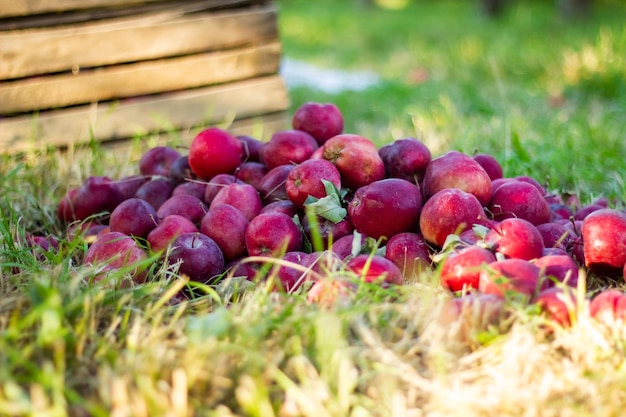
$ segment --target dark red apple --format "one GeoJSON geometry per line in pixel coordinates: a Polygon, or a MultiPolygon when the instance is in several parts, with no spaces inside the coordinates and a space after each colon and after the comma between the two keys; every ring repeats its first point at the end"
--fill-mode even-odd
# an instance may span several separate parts
{"type": "Polygon", "coordinates": [[[151,176],[158,175],[158,176],[169,177],[170,169],[174,162],[183,156],[176,150],[167,146],[156,146],[146,151],[142,156],[139,162],[139,168],[142,175],[151,176]]]}
{"type": "Polygon", "coordinates": [[[241,141],[227,131],[216,127],[211,127],[202,131],[195,136],[190,146],[188,157],[189,164],[195,175],[202,179],[208,180],[219,174],[231,174],[240,165],[243,154],[243,146],[241,141]]]}
{"type": "Polygon", "coordinates": [[[110,218],[109,224],[111,232],[119,232],[131,236],[142,238],[146,238],[150,232],[155,228],[158,222],[157,213],[153,206],[143,199],[135,198],[130,198],[119,204],[113,211],[110,218]]]}
{"type": "Polygon", "coordinates": [[[192,195],[185,194],[182,194],[171,197],[161,205],[157,211],[157,215],[160,220],[170,215],[176,214],[186,217],[194,223],[194,224],[199,225],[202,219],[208,210],[207,206],[198,198],[192,195]]]}
{"type": "Polygon", "coordinates": [[[287,215],[291,218],[299,214],[297,207],[289,200],[278,200],[265,204],[264,206],[259,214],[264,213],[279,212],[287,215]]]}
{"type": "Polygon", "coordinates": [[[123,195],[124,200],[134,197],[138,189],[152,178],[141,175],[132,175],[123,178],[116,181],[117,187],[123,195]]]}
{"type": "Polygon", "coordinates": [[[184,194],[191,195],[203,201],[205,196],[206,190],[206,183],[202,182],[192,181],[184,181],[175,187],[172,193],[172,197],[173,196],[184,194]]]}
{"type": "Polygon", "coordinates": [[[281,213],[266,213],[258,215],[251,220],[246,231],[246,245],[249,255],[254,256],[261,255],[274,256],[291,251],[297,251],[301,249],[303,238],[302,232],[293,220],[285,214],[281,213]]]}
{"type": "Polygon", "coordinates": [[[309,159],[296,166],[289,172],[285,186],[288,197],[294,204],[297,208],[303,208],[306,200],[309,196],[317,198],[323,198],[327,194],[323,179],[334,184],[337,189],[341,189],[341,179],[340,174],[335,165],[328,161],[323,159],[309,159]]]}
{"type": "Polygon", "coordinates": [[[561,223],[549,222],[548,223],[540,224],[536,226],[541,235],[546,248],[560,248],[566,250],[571,247],[573,239],[576,237],[570,228],[561,223]]]}
{"type": "Polygon", "coordinates": [[[586,216],[582,224],[581,237],[582,235],[585,265],[593,273],[599,275],[613,277],[622,277],[623,273],[624,265],[626,265],[626,213],[616,209],[604,208],[595,211],[586,216]]]}
{"type": "Polygon", "coordinates": [[[384,163],[387,177],[400,178],[416,184],[420,184],[424,176],[425,171],[432,158],[431,152],[425,144],[416,138],[403,138],[383,146],[379,150],[379,154],[384,163]]]}
{"type": "Polygon", "coordinates": [[[404,232],[396,234],[390,238],[385,246],[385,257],[394,263],[400,270],[403,276],[408,279],[416,278],[423,272],[432,269],[430,254],[428,247],[422,236],[413,232],[404,232]]]}
{"type": "MultiPolygon", "coordinates": [[[[107,219],[112,211],[124,200],[124,196],[118,187],[116,182],[105,176],[89,176],[75,192],[69,192],[68,197],[70,198],[68,206],[73,213],[72,220],[84,220],[91,216],[104,214],[103,219],[107,219]]],[[[63,215],[67,214],[68,209],[63,209],[63,215]]]]}
{"type": "Polygon", "coordinates": [[[568,255],[545,255],[534,260],[533,263],[540,268],[542,276],[548,278],[544,283],[544,287],[554,286],[554,280],[561,283],[566,283],[568,286],[576,288],[578,281],[579,268],[575,261],[568,255]]]}
{"type": "Polygon", "coordinates": [[[248,135],[238,135],[237,138],[242,144],[243,150],[242,158],[242,162],[261,162],[260,154],[264,142],[258,139],[248,135]]]}
{"type": "Polygon", "coordinates": [[[445,242],[449,234],[459,234],[466,230],[471,228],[475,224],[479,224],[485,220],[485,213],[482,205],[478,199],[472,194],[456,188],[444,189],[436,193],[425,202],[420,215],[419,226],[424,239],[430,243],[441,248],[445,242]]]}
{"type": "Polygon", "coordinates": [[[341,134],[343,131],[344,123],[343,116],[339,108],[335,104],[329,103],[324,103],[308,102],[301,105],[295,112],[292,119],[292,125],[293,129],[301,130],[309,134],[314,137],[318,144],[322,145],[329,139],[334,136],[341,134]]]}
{"type": "Polygon", "coordinates": [[[283,291],[291,293],[300,288],[305,282],[307,278],[306,274],[300,268],[302,259],[306,256],[306,253],[299,251],[292,251],[284,254],[281,258],[282,262],[276,264],[269,272],[267,277],[275,280],[275,290],[283,291]]]}
{"type": "Polygon", "coordinates": [[[543,255],[544,243],[541,235],[535,226],[531,223],[523,219],[517,218],[508,218],[495,225],[493,229],[489,230],[485,236],[485,242],[491,246],[496,251],[509,258],[514,258],[528,260],[536,259],[543,255]]]}
{"type": "Polygon", "coordinates": [[[483,206],[487,205],[491,197],[491,180],[489,176],[482,166],[470,156],[457,151],[450,151],[432,160],[425,171],[423,182],[423,190],[425,198],[429,198],[438,192],[445,189],[457,188],[474,195],[483,206]]]}
{"type": "Polygon", "coordinates": [[[324,250],[328,248],[330,244],[345,236],[353,234],[354,228],[349,219],[345,218],[338,222],[335,222],[318,216],[314,216],[315,222],[313,226],[308,216],[303,216],[302,221],[302,227],[305,234],[312,243],[314,240],[314,234],[317,234],[321,239],[324,250]]]}
{"type": "Polygon", "coordinates": [[[563,327],[570,327],[572,323],[572,317],[576,315],[577,307],[577,301],[575,295],[572,290],[558,287],[553,287],[540,291],[534,299],[533,303],[539,306],[542,312],[552,321],[563,327]]]}
{"type": "Polygon", "coordinates": [[[540,274],[540,270],[537,266],[526,260],[520,259],[506,259],[490,263],[481,270],[479,278],[479,289],[482,293],[493,294],[500,296],[520,294],[526,296],[531,296],[535,293],[539,286],[540,274]]]}
{"type": "Polygon", "coordinates": [[[171,197],[175,186],[171,181],[163,177],[157,177],[140,186],[135,194],[135,197],[140,198],[150,203],[157,210],[163,203],[171,197]]]}
{"type": "Polygon", "coordinates": [[[176,184],[180,184],[186,182],[190,180],[196,179],[196,176],[191,169],[189,162],[188,155],[182,156],[172,163],[169,170],[169,178],[172,183],[176,184]]]}
{"type": "MultiPolygon", "coordinates": [[[[88,249],[83,260],[84,265],[102,266],[103,272],[125,268],[141,263],[147,259],[146,254],[133,238],[120,232],[109,232],[101,235],[94,241],[88,249]]],[[[139,265],[134,269],[129,272],[136,283],[143,283],[146,278],[145,264],[139,265]]]]}
{"type": "Polygon", "coordinates": [[[262,149],[262,158],[265,164],[270,170],[280,165],[293,164],[300,164],[308,159],[318,147],[316,140],[306,132],[298,130],[284,130],[273,133],[269,141],[265,143],[262,149]]]}
{"type": "Polygon", "coordinates": [[[240,182],[237,177],[231,174],[218,174],[207,182],[204,196],[203,201],[207,206],[211,206],[210,205],[217,194],[224,186],[237,182],[240,182]]]}
{"type": "Polygon", "coordinates": [[[209,207],[209,209],[221,204],[228,204],[240,210],[249,221],[258,215],[263,207],[263,204],[259,193],[252,185],[243,183],[233,183],[223,187],[216,195],[209,207]]]}
{"type": "Polygon", "coordinates": [[[534,177],[526,175],[521,175],[513,178],[514,179],[519,181],[526,182],[536,187],[542,196],[546,196],[547,195],[547,191],[544,186],[540,184],[534,177]]]}
{"type": "Polygon", "coordinates": [[[242,163],[237,169],[235,173],[235,177],[240,181],[251,185],[259,190],[261,181],[264,177],[269,171],[266,165],[259,162],[250,161],[242,163]]]}
{"type": "Polygon", "coordinates": [[[440,279],[442,286],[454,292],[479,288],[480,275],[481,271],[487,265],[497,260],[495,256],[491,251],[476,245],[472,245],[450,251],[442,262],[440,270],[440,279]]]}
{"type": "Polygon", "coordinates": [[[265,204],[275,201],[284,200],[288,200],[288,195],[286,191],[286,184],[289,173],[295,168],[295,165],[290,164],[278,166],[272,169],[264,176],[259,185],[259,192],[262,199],[265,204]]]}
{"type": "Polygon", "coordinates": [[[223,255],[217,243],[207,236],[197,232],[190,233],[181,233],[172,243],[172,248],[168,255],[167,259],[170,265],[179,263],[178,274],[185,275],[191,280],[203,283],[210,283],[215,280],[215,277],[221,274],[225,271],[225,263],[223,255]]]}
{"type": "Polygon", "coordinates": [[[183,233],[188,233],[197,232],[198,230],[197,226],[190,220],[186,217],[175,214],[164,217],[155,228],[148,234],[147,238],[150,248],[153,253],[158,253],[166,250],[179,235],[183,233]]]}
{"type": "Polygon", "coordinates": [[[551,220],[551,213],[549,204],[544,197],[535,186],[526,182],[515,180],[506,183],[497,188],[493,193],[488,206],[490,212],[495,220],[499,221],[508,218],[514,217],[523,219],[528,221],[535,225],[546,223],[551,220]]]}
{"type": "Polygon", "coordinates": [[[356,274],[363,281],[368,283],[379,282],[385,284],[403,285],[404,279],[400,270],[394,263],[382,256],[378,255],[374,255],[360,254],[350,259],[346,264],[347,268],[356,274]]]}
{"type": "Polygon", "coordinates": [[[492,181],[503,177],[503,169],[501,165],[497,159],[493,155],[484,153],[478,153],[473,155],[473,159],[480,164],[490,177],[492,181]]]}
{"type": "Polygon", "coordinates": [[[245,255],[246,251],[245,236],[249,221],[241,211],[233,206],[228,204],[218,204],[211,207],[201,221],[200,232],[212,238],[222,250],[226,262],[245,255]]]}

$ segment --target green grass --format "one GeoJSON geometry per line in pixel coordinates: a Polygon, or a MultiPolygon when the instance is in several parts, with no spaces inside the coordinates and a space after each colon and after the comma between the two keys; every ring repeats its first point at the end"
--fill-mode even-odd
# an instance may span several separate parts
{"type": "MultiPolygon", "coordinates": [[[[108,279],[93,284],[94,269],[80,266],[87,244],[80,239],[68,240],[55,214],[56,203],[69,187],[78,186],[87,175],[120,176],[135,172],[143,144],[128,155],[116,155],[98,147],[61,152],[50,150],[0,160],[0,415],[13,416],[419,416],[620,416],[626,399],[626,336],[624,327],[607,328],[590,319],[582,302],[576,323],[570,330],[553,326],[533,308],[508,299],[503,320],[489,324],[485,312],[475,309],[453,323],[446,316],[450,295],[436,285],[437,272],[427,273],[402,288],[361,287],[347,302],[324,306],[307,303],[304,294],[286,295],[269,291],[262,285],[235,294],[233,285],[205,288],[206,295],[180,304],[174,295],[184,284],[174,269],[152,261],[149,283],[124,289],[114,283],[127,277],[125,271],[110,274],[108,279]],[[23,244],[25,232],[52,234],[61,239],[58,252],[35,254],[23,244]]],[[[572,192],[587,200],[603,194],[625,202],[624,170],[626,107],[626,7],[619,1],[597,1],[595,14],[586,22],[564,22],[547,1],[516,2],[499,21],[491,21],[478,14],[472,1],[416,1],[402,11],[366,8],[355,1],[307,1],[279,0],[281,34],[286,56],[329,68],[374,70],[384,78],[380,84],[365,91],[331,95],[300,87],[292,91],[292,111],[305,101],[332,101],[339,105],[346,119],[346,131],[362,134],[382,144],[399,137],[417,136],[438,155],[450,149],[493,153],[503,163],[507,175],[532,175],[557,192],[572,192]]]]}

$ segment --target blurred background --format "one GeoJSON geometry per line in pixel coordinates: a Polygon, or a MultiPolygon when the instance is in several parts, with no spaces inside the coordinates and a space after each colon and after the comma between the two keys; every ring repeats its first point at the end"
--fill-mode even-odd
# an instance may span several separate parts
{"type": "MultiPolygon", "coordinates": [[[[582,15],[565,14],[558,0],[507,0],[496,15],[486,13],[483,0],[316,0],[279,0],[279,26],[283,48],[282,73],[289,87],[293,109],[306,101],[328,101],[336,103],[344,113],[347,131],[364,135],[380,144],[398,138],[411,136],[421,138],[436,155],[452,148],[470,153],[477,151],[493,153],[504,163],[506,174],[533,174],[556,189],[591,188],[607,183],[606,172],[622,170],[622,163],[609,155],[625,152],[626,102],[626,4],[620,0],[595,0],[591,8],[582,15]],[[580,177],[595,178],[590,184],[578,184],[580,177]],[[563,165],[574,167],[570,175],[561,173],[563,165]]],[[[623,192],[625,186],[620,180],[612,191],[623,192]]]]}

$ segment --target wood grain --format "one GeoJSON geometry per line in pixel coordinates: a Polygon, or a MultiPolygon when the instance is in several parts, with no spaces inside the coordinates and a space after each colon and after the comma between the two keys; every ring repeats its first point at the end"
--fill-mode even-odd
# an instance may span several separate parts
{"type": "Polygon", "coordinates": [[[59,72],[71,72],[87,67],[94,67],[191,54],[206,51],[236,47],[266,40],[277,38],[276,8],[271,5],[250,10],[207,12],[186,14],[180,9],[137,16],[100,21],[77,25],[6,32],[0,32],[0,79],[8,79],[59,72]]]}
{"type": "Polygon", "coordinates": [[[282,79],[279,74],[232,83],[121,101],[80,106],[61,110],[42,112],[37,116],[29,115],[0,119],[0,152],[10,153],[48,146],[57,147],[90,142],[90,140],[101,141],[130,138],[152,132],[188,129],[192,127],[218,123],[227,124],[240,119],[246,119],[287,110],[289,106],[289,97],[282,79]]]}
{"type": "Polygon", "coordinates": [[[233,50],[212,52],[168,59],[151,61],[107,67],[74,75],[70,74],[53,75],[2,83],[0,87],[0,114],[12,114],[44,109],[50,109],[107,100],[178,90],[234,81],[278,72],[281,46],[279,42],[275,42],[233,50]]]}

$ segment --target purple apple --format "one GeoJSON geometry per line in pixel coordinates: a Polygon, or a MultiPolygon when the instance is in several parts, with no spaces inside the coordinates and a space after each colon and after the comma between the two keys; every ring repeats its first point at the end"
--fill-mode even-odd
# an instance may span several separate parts
{"type": "Polygon", "coordinates": [[[104,214],[106,220],[115,207],[124,200],[124,196],[118,187],[116,182],[105,176],[89,176],[75,192],[68,192],[68,208],[63,208],[63,215],[67,217],[68,211],[73,212],[72,220],[84,220],[91,216],[104,214]]]}
{"type": "Polygon", "coordinates": [[[261,162],[261,158],[260,155],[264,142],[258,139],[248,135],[239,135],[235,137],[242,143],[243,150],[242,159],[242,163],[249,162],[261,162]]]}
{"type": "Polygon", "coordinates": [[[348,214],[350,221],[356,230],[375,239],[388,239],[399,233],[417,230],[422,204],[422,195],[418,185],[405,180],[394,177],[373,182],[356,190],[354,197],[348,205],[348,214]]]}
{"type": "Polygon", "coordinates": [[[259,192],[262,199],[265,204],[279,200],[288,200],[288,197],[286,189],[286,184],[289,173],[296,167],[291,164],[277,166],[272,169],[264,176],[259,185],[259,192]]]}
{"type": "Polygon", "coordinates": [[[123,178],[116,181],[117,187],[123,195],[124,200],[134,197],[138,189],[152,178],[148,176],[138,175],[132,175],[123,178]]]}
{"type": "Polygon", "coordinates": [[[150,203],[157,210],[163,203],[171,197],[175,186],[171,181],[163,177],[157,177],[143,184],[136,192],[135,197],[140,198],[150,203]]]}
{"type": "Polygon", "coordinates": [[[432,158],[431,152],[425,144],[416,138],[403,138],[383,146],[379,150],[379,154],[384,163],[387,177],[400,178],[416,184],[420,184],[424,176],[426,169],[432,158]]]}
{"type": "Polygon", "coordinates": [[[182,156],[174,161],[170,167],[169,172],[169,178],[172,183],[176,184],[180,184],[190,180],[196,179],[196,176],[191,169],[189,162],[188,156],[182,156]]]}
{"type": "Polygon", "coordinates": [[[261,181],[264,177],[269,171],[266,165],[259,162],[250,161],[242,163],[237,169],[235,174],[236,178],[240,181],[251,185],[259,190],[261,181]]]}
{"type": "Polygon", "coordinates": [[[197,177],[203,179],[208,180],[219,174],[232,174],[236,168],[240,165],[243,155],[243,146],[241,141],[227,131],[216,127],[211,127],[203,130],[195,136],[190,146],[188,157],[189,164],[192,170],[197,177]]]}
{"type": "Polygon", "coordinates": [[[287,215],[291,218],[299,214],[298,208],[289,200],[278,200],[265,204],[260,213],[265,213],[279,212],[287,215]]]}
{"type": "Polygon", "coordinates": [[[443,189],[457,188],[466,192],[474,195],[483,206],[486,206],[491,198],[492,186],[490,177],[480,164],[468,155],[457,151],[450,151],[432,160],[426,169],[423,180],[423,189],[424,195],[427,199],[443,189]]]}
{"type": "Polygon", "coordinates": [[[479,224],[485,221],[486,216],[482,205],[475,195],[456,188],[444,189],[436,193],[425,202],[420,215],[419,226],[424,239],[430,243],[441,248],[445,242],[449,234],[459,234],[466,230],[471,228],[475,224],[479,224]]]}
{"type": "Polygon", "coordinates": [[[292,128],[303,131],[313,136],[319,145],[323,145],[326,141],[332,137],[343,133],[344,123],[343,116],[340,110],[335,104],[329,103],[324,103],[308,102],[301,105],[295,112],[292,119],[292,128]]]}
{"type": "Polygon", "coordinates": [[[249,255],[254,256],[261,255],[274,256],[291,251],[297,251],[301,249],[303,238],[302,232],[293,220],[288,216],[282,213],[266,213],[258,215],[251,220],[246,231],[246,245],[249,255]]]}
{"type": "Polygon", "coordinates": [[[225,271],[225,264],[224,257],[217,243],[207,236],[197,232],[190,233],[181,233],[172,243],[172,248],[168,256],[168,261],[171,265],[181,262],[177,273],[188,276],[190,280],[209,284],[214,281],[216,277],[225,271]]]}
{"type": "Polygon", "coordinates": [[[176,186],[172,192],[172,196],[175,196],[183,194],[191,195],[203,201],[205,196],[207,184],[202,182],[192,181],[184,181],[176,186]]]}
{"type": "Polygon", "coordinates": [[[157,212],[151,204],[144,200],[139,198],[130,198],[119,204],[112,212],[109,223],[110,231],[123,233],[130,236],[141,238],[146,238],[150,232],[157,226],[157,212]]]}
{"type": "Polygon", "coordinates": [[[152,176],[157,175],[159,176],[168,177],[170,172],[170,168],[175,161],[181,158],[181,154],[173,148],[165,146],[158,146],[150,149],[143,154],[139,162],[139,167],[141,175],[152,176]]]}
{"type": "Polygon", "coordinates": [[[304,215],[302,221],[302,227],[305,234],[312,243],[314,241],[313,236],[317,233],[321,237],[324,248],[327,248],[330,243],[334,242],[343,237],[352,234],[355,229],[347,217],[338,222],[336,222],[317,216],[314,217],[316,225],[312,226],[308,216],[304,215]]]}
{"type": "Polygon", "coordinates": [[[226,262],[245,255],[246,253],[246,244],[245,240],[246,232],[249,222],[245,215],[240,210],[229,204],[218,204],[211,207],[202,219],[200,227],[200,232],[212,238],[222,250],[226,262]]]}

